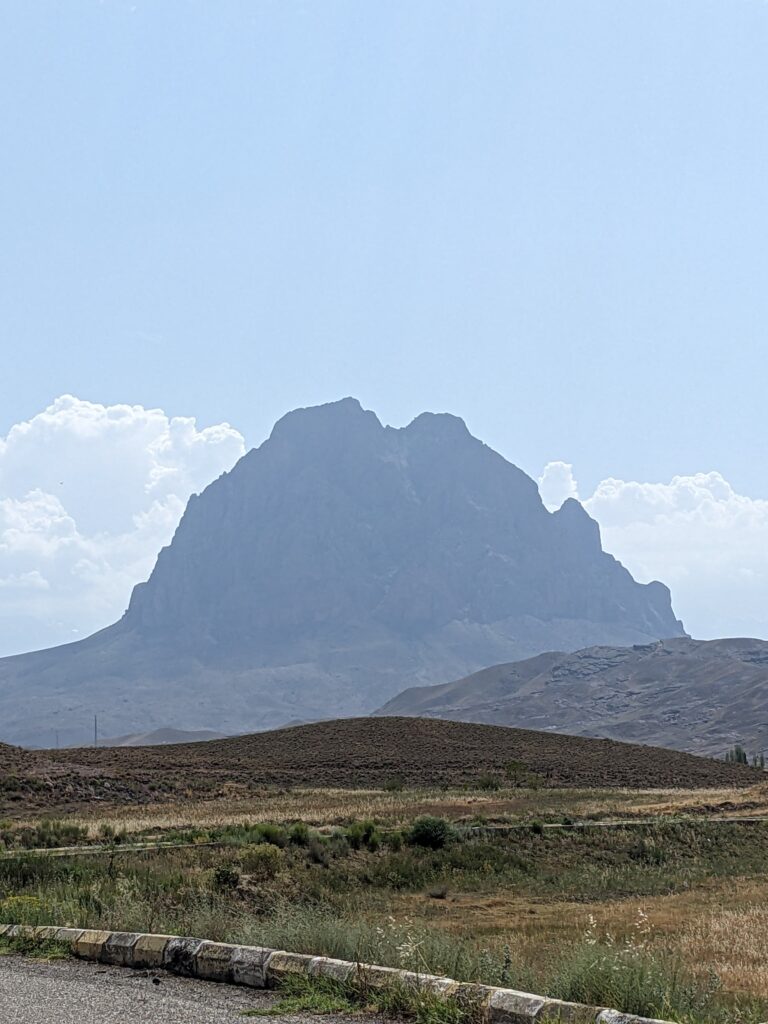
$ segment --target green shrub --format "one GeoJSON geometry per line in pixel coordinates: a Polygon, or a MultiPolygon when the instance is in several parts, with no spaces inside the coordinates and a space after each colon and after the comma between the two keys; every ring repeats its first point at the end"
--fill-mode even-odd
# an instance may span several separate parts
{"type": "Polygon", "coordinates": [[[495,791],[500,789],[500,782],[496,777],[490,774],[484,774],[479,777],[477,781],[477,788],[481,790],[490,791],[495,791]]]}
{"type": "Polygon", "coordinates": [[[14,829],[5,826],[2,831],[2,842],[8,848],[19,848],[29,850],[39,848],[52,848],[78,845],[86,842],[88,838],[88,832],[87,828],[51,819],[45,819],[36,826],[25,826],[14,829]]]}
{"type": "Polygon", "coordinates": [[[243,848],[239,859],[244,872],[258,881],[268,881],[274,879],[283,866],[285,854],[278,846],[268,843],[264,843],[243,848]]]}
{"type": "Polygon", "coordinates": [[[288,844],[288,837],[284,829],[274,824],[268,823],[264,823],[256,826],[253,832],[255,842],[267,843],[283,849],[288,844]]]}
{"type": "Polygon", "coordinates": [[[378,849],[380,842],[380,838],[375,823],[369,820],[363,820],[365,821],[355,822],[346,829],[345,836],[350,847],[354,850],[359,850],[364,848],[372,851],[378,849]]]}
{"type": "Polygon", "coordinates": [[[454,837],[454,832],[450,824],[444,819],[431,816],[421,816],[415,820],[408,834],[408,841],[410,845],[436,850],[445,847],[454,837]]]}
{"type": "Polygon", "coordinates": [[[291,844],[305,847],[309,845],[310,839],[310,830],[306,823],[302,822],[296,822],[290,828],[288,832],[288,840],[291,844]]]}
{"type": "Polygon", "coordinates": [[[337,831],[332,835],[328,841],[327,847],[329,852],[333,857],[340,858],[347,856],[350,851],[350,845],[344,831],[337,831]]]}

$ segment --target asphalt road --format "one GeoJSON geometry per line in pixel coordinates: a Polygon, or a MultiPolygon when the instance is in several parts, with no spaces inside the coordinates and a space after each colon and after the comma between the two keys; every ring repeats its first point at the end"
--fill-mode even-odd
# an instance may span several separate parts
{"type": "MultiPolygon", "coordinates": [[[[274,995],[267,992],[181,978],[159,973],[101,966],[90,962],[72,960],[40,961],[0,955],[0,1021],[16,1024],[170,1024],[225,1024],[236,1021],[244,1024],[243,1011],[268,1008],[276,1001],[274,995]]],[[[336,1015],[316,1017],[307,1016],[261,1017],[264,1022],[278,1024],[358,1024],[360,1019],[336,1015]]]]}

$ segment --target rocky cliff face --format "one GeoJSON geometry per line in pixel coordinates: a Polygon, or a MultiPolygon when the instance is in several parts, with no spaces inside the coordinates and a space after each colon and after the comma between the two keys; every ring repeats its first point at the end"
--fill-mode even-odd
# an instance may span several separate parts
{"type": "MultiPolygon", "coordinates": [[[[149,581],[137,587],[122,621],[80,644],[0,661],[0,706],[24,679],[36,682],[48,719],[56,714],[51,687],[78,707],[92,696],[102,705],[105,732],[118,733],[170,724],[182,728],[212,727],[228,732],[276,725],[289,719],[348,715],[370,710],[408,684],[441,681],[501,660],[529,656],[550,648],[571,650],[593,643],[637,643],[684,633],[663,584],[639,585],[601,546],[598,526],[575,500],[551,514],[544,508],[533,480],[469,434],[460,418],[424,413],[402,430],[385,427],[353,398],[325,406],[292,412],[278,422],[268,440],[190,502],[171,545],[162,551],[149,581]]],[[[0,735],[28,739],[25,724],[9,730],[6,717],[0,735]]]]}
{"type": "Polygon", "coordinates": [[[545,621],[577,619],[629,628],[650,637],[680,634],[665,586],[639,586],[611,556],[602,552],[598,527],[577,502],[569,500],[553,515],[544,508],[533,480],[469,434],[463,422],[453,416],[423,414],[401,431],[382,427],[375,415],[349,399],[332,405],[290,413],[276,425],[270,439],[190,503],[171,546],[162,552],[148,584],[136,588],[123,626],[144,632],[177,635],[194,644],[223,643],[265,651],[320,635],[344,638],[353,629],[382,629],[407,638],[418,637],[457,622],[487,624],[527,615],[545,621]]]}

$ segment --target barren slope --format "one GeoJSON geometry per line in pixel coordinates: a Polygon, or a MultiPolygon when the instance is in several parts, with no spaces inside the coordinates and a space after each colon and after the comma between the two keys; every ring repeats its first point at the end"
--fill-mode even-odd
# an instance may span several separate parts
{"type": "Polygon", "coordinates": [[[408,689],[382,707],[376,715],[414,715],[551,730],[583,736],[605,736],[632,742],[653,743],[704,754],[721,755],[738,742],[751,752],[768,748],[768,642],[750,639],[698,640],[676,638],[647,645],[620,648],[593,647],[570,654],[552,652],[524,661],[497,665],[451,683],[408,689]]]}
{"type": "Polygon", "coordinates": [[[273,785],[351,787],[380,786],[397,777],[408,785],[476,783],[483,775],[492,774],[501,781],[536,782],[552,787],[701,787],[754,784],[755,771],[679,752],[614,742],[485,725],[412,718],[360,718],[323,722],[211,742],[143,748],[79,749],[47,753],[58,762],[135,784],[138,792],[149,780],[166,785],[179,784],[192,790],[215,783],[233,782],[256,786],[273,785]]]}

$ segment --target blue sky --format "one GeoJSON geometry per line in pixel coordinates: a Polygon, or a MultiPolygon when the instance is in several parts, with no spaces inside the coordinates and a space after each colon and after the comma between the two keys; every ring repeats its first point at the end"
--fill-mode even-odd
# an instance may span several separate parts
{"type": "MultiPolygon", "coordinates": [[[[253,445],[285,410],[352,394],[396,426],[425,409],[455,411],[481,437],[535,477],[553,460],[572,464],[584,499],[608,478],[667,487],[674,476],[715,472],[763,516],[766,480],[766,239],[768,235],[768,6],[758,0],[515,0],[344,2],[150,0],[39,0],[0,6],[0,129],[3,146],[0,249],[0,438],[68,393],[86,402],[162,409],[169,416],[196,416],[200,427],[228,421],[253,445]]],[[[724,574],[753,571],[748,550],[724,574]]],[[[642,565],[664,579],[660,556],[642,565]]]]}

